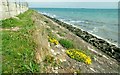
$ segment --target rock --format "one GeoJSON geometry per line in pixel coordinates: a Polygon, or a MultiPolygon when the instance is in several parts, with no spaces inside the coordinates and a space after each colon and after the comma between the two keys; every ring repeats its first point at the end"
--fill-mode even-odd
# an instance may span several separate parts
{"type": "Polygon", "coordinates": [[[87,42],[91,44],[97,48],[104,52],[112,57],[114,56],[115,59],[119,61],[120,59],[120,48],[119,48],[114,45],[109,44],[108,42],[102,39],[98,38],[97,37],[92,35],[85,31],[82,31],[81,29],[74,27],[71,25],[69,25],[54,18],[52,18],[48,16],[44,15],[47,17],[58,23],[60,25],[66,28],[70,31],[74,33],[75,34],[80,37],[87,42]]]}
{"type": "Polygon", "coordinates": [[[55,70],[58,70],[58,67],[55,67],[55,70]]]}

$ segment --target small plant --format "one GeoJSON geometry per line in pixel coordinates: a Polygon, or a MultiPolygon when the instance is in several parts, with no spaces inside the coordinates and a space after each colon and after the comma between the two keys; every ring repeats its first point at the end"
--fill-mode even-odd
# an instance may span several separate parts
{"type": "Polygon", "coordinates": [[[60,44],[59,43],[55,38],[48,37],[50,42],[55,44],[56,45],[60,44]]]}
{"type": "Polygon", "coordinates": [[[48,63],[52,63],[54,61],[54,57],[50,56],[52,55],[47,55],[45,58],[44,62],[48,63]]]}
{"type": "Polygon", "coordinates": [[[68,48],[73,48],[74,46],[73,47],[73,42],[69,40],[64,39],[60,39],[59,42],[63,47],[68,48]]]}
{"type": "Polygon", "coordinates": [[[89,64],[93,63],[92,62],[91,58],[84,53],[79,50],[71,49],[70,50],[66,50],[67,55],[71,58],[81,62],[83,62],[89,65],[89,64]]]}
{"type": "Polygon", "coordinates": [[[35,72],[40,72],[39,69],[40,68],[39,65],[38,65],[34,62],[30,62],[27,66],[25,63],[25,66],[24,64],[22,68],[27,71],[30,72],[34,73],[35,72]]]}

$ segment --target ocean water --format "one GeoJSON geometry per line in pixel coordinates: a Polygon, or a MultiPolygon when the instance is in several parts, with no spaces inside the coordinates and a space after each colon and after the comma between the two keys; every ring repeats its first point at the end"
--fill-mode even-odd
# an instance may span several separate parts
{"type": "Polygon", "coordinates": [[[34,9],[43,14],[56,18],[60,20],[68,23],[78,27],[98,37],[103,39],[116,45],[117,47],[118,45],[118,34],[120,34],[118,31],[118,10],[116,9],[88,9],[72,8],[34,8],[34,9]]]}

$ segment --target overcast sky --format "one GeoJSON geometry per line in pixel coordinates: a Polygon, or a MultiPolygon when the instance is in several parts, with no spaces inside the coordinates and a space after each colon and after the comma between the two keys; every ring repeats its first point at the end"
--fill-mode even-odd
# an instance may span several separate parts
{"type": "Polygon", "coordinates": [[[118,2],[120,0],[27,0],[25,1],[34,2],[118,2]]]}
{"type": "MultiPolygon", "coordinates": [[[[120,0],[19,0],[22,1],[27,1],[29,3],[29,7],[32,8],[106,8],[104,9],[109,8],[112,9],[110,8],[117,9],[118,7],[118,3],[120,0]]],[[[20,1],[18,0],[8,0],[11,1],[20,1]]]]}
{"type": "Polygon", "coordinates": [[[30,2],[29,5],[30,8],[95,8],[108,9],[117,9],[118,7],[118,3],[116,2],[30,2]]]}
{"type": "MultiPolygon", "coordinates": [[[[17,1],[30,2],[119,2],[120,0],[7,0],[9,1],[13,2],[17,1]]],[[[6,0],[2,0],[2,1],[6,1],[6,0]]]]}

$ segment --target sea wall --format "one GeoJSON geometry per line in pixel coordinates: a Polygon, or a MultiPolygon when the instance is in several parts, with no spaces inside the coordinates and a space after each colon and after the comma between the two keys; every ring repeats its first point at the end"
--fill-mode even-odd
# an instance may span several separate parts
{"type": "Polygon", "coordinates": [[[22,13],[28,10],[28,6],[27,2],[21,2],[21,0],[19,0],[19,2],[16,1],[12,2],[11,2],[7,0],[0,0],[0,20],[8,18],[13,17],[20,14],[21,13],[22,13]]]}
{"type": "Polygon", "coordinates": [[[97,36],[94,36],[91,34],[85,31],[83,31],[79,28],[74,27],[71,25],[69,25],[65,23],[54,18],[52,18],[46,15],[43,16],[47,16],[45,17],[49,18],[60,25],[66,28],[70,31],[72,32],[83,39],[84,40],[94,46],[100,50],[104,52],[113,58],[114,58],[118,61],[120,61],[120,48],[116,47],[116,46],[111,44],[104,40],[96,37],[97,36]]]}

